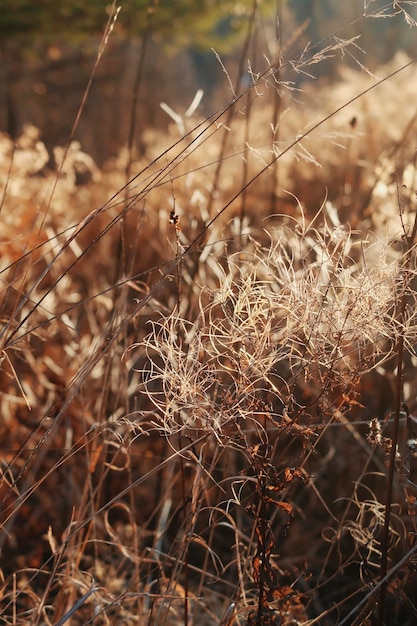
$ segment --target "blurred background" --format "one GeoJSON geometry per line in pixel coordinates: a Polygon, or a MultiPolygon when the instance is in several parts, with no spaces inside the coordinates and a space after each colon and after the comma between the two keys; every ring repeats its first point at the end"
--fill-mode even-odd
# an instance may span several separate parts
{"type": "MultiPolygon", "coordinates": [[[[162,101],[183,115],[198,89],[205,91],[198,113],[207,116],[233,97],[220,58],[233,83],[242,58],[251,59],[252,71],[261,71],[266,68],[265,56],[271,61],[278,56],[285,62],[295,57],[310,43],[317,44],[334,32],[335,37],[361,36],[356,42],[357,59],[371,69],[389,61],[399,49],[413,57],[417,52],[417,44],[413,30],[405,19],[381,19],[357,20],[364,13],[401,12],[401,3],[354,0],[346,4],[336,0],[239,0],[121,0],[119,13],[99,64],[74,137],[100,166],[115,154],[128,142],[132,106],[135,111],[134,143],[139,154],[145,152],[144,131],[151,128],[164,129],[171,120],[159,106],[162,101]],[[248,39],[248,23],[256,35],[248,39]]],[[[109,17],[115,9],[107,0],[70,0],[34,2],[30,0],[3,0],[0,16],[0,131],[15,139],[20,136],[25,123],[30,123],[40,129],[42,140],[50,153],[55,145],[67,145],[75,118],[89,80],[109,17]]],[[[340,58],[334,57],[319,64],[315,78],[336,79],[340,58]]],[[[296,82],[312,80],[308,76],[292,73],[287,65],[284,79],[296,82]]],[[[357,61],[345,57],[342,63],[358,67],[357,61]]],[[[246,85],[251,79],[245,61],[246,85]]],[[[410,16],[417,10],[414,6],[406,7],[410,16]]]]}

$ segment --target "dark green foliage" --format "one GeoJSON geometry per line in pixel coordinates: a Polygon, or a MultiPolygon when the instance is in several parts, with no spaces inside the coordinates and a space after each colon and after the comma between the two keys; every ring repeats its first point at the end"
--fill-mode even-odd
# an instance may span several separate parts
{"type": "MultiPolygon", "coordinates": [[[[178,37],[185,44],[201,47],[212,46],[214,41],[220,44],[234,40],[234,35],[240,31],[252,9],[253,0],[245,0],[238,4],[231,0],[143,0],[122,0],[116,4],[121,8],[116,25],[116,31],[121,34],[139,35],[151,28],[169,39],[174,36],[178,44],[178,37]]],[[[35,3],[30,0],[4,0],[0,14],[0,38],[22,37],[27,43],[35,39],[87,35],[94,33],[102,33],[111,13],[112,5],[108,0],[63,0],[59,2],[52,0],[39,0],[35,3]]],[[[276,4],[269,0],[262,5],[271,7],[276,4]]]]}

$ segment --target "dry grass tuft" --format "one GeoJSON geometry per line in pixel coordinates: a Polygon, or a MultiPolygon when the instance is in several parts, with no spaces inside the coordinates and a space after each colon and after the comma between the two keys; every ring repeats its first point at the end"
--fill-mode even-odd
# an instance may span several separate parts
{"type": "MultiPolygon", "coordinates": [[[[59,165],[51,169],[37,131],[29,126],[15,146],[6,136],[0,137],[1,222],[1,426],[1,624],[33,624],[182,624],[236,626],[389,623],[413,624],[417,613],[415,601],[417,469],[414,366],[416,360],[415,163],[413,153],[414,112],[407,108],[407,120],[391,120],[388,134],[385,105],[373,106],[378,89],[392,89],[397,109],[402,106],[399,65],[377,69],[387,80],[369,87],[372,74],[341,70],[342,82],[330,86],[335,99],[321,109],[310,96],[323,101],[321,83],[316,93],[299,81],[329,56],[358,53],[357,41],[333,37],[314,48],[306,47],[293,57],[251,62],[247,91],[239,92],[242,76],[232,81],[233,99],[206,120],[179,117],[165,104],[175,124],[165,133],[147,131],[148,152],[139,159],[128,149],[99,171],[77,143],[54,151],[59,165]],[[359,94],[348,106],[353,83],[359,94]],[[373,141],[363,132],[369,120],[373,141]]],[[[254,13],[249,29],[253,34],[259,25],[254,13]]],[[[409,60],[396,58],[406,73],[409,60]]]]}

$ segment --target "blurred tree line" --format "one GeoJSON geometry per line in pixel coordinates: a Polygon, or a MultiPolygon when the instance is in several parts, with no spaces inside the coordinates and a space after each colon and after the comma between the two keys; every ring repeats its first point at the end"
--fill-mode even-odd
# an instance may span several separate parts
{"type": "MultiPolygon", "coordinates": [[[[144,60],[143,40],[146,40],[146,65],[139,105],[142,123],[154,124],[159,107],[154,105],[162,99],[183,97],[191,99],[198,86],[208,92],[216,80],[219,64],[211,48],[224,56],[239,48],[255,8],[258,15],[274,15],[280,0],[116,0],[0,0],[0,131],[5,131],[14,138],[18,136],[25,121],[30,121],[41,128],[43,136],[48,144],[63,143],[70,132],[69,120],[73,120],[90,72],[99,41],[115,9],[120,7],[106,51],[105,59],[96,73],[89,101],[91,108],[96,95],[103,108],[105,102],[109,110],[129,110],[136,70],[144,60]]],[[[83,117],[86,121],[87,131],[82,129],[82,139],[91,151],[94,147],[103,155],[107,150],[96,137],[89,139],[95,117],[88,123],[90,111],[86,107],[83,117]]],[[[103,118],[100,122],[116,139],[116,146],[124,142],[125,130],[113,129],[110,120],[103,118]]]]}
{"type": "MultiPolygon", "coordinates": [[[[226,45],[230,48],[252,12],[256,0],[119,0],[113,4],[109,0],[2,0],[0,15],[0,42],[18,38],[21,45],[30,44],[35,40],[52,40],[58,37],[68,37],[73,40],[103,31],[113,6],[122,7],[115,27],[116,32],[130,36],[140,36],[150,28],[168,39],[175,38],[176,45],[189,45],[203,50],[215,46],[219,51],[226,45]]],[[[311,41],[315,42],[366,13],[370,14],[379,11],[385,11],[386,15],[397,13],[401,16],[401,6],[417,20],[417,7],[412,2],[392,3],[376,0],[367,3],[365,11],[363,0],[353,0],[343,3],[338,0],[257,0],[257,11],[266,9],[271,15],[278,14],[283,5],[289,9],[298,24],[306,24],[306,31],[311,41]]],[[[405,20],[374,19],[366,21],[366,33],[374,38],[380,62],[385,62],[398,44],[411,54],[417,52],[414,33],[405,20]]]]}
{"type": "MultiPolygon", "coordinates": [[[[361,35],[358,44],[364,50],[354,49],[361,61],[371,69],[389,60],[396,51],[401,49],[413,56],[417,55],[415,31],[406,22],[399,7],[403,7],[417,19],[417,6],[408,2],[388,3],[383,0],[373,0],[366,3],[368,13],[387,7],[391,14],[397,12],[397,19],[361,19],[364,12],[364,0],[345,2],[338,0],[118,0],[114,3],[110,0],[0,0],[0,129],[14,138],[18,136],[25,122],[30,121],[40,128],[48,147],[66,142],[92,68],[100,39],[114,7],[121,7],[103,60],[95,75],[92,89],[79,126],[78,137],[94,156],[103,160],[125,143],[128,131],[126,111],[131,109],[136,71],[143,61],[144,71],[137,108],[142,128],[167,122],[158,105],[163,100],[174,106],[185,107],[199,87],[205,91],[201,113],[210,113],[215,104],[217,86],[225,79],[212,47],[219,53],[228,69],[236,68],[242,51],[249,58],[256,72],[265,69],[264,51],[272,59],[281,43],[285,60],[295,58],[309,43],[318,45],[333,32],[346,39],[361,35]],[[247,48],[243,43],[250,27],[258,31],[247,48]],[[148,40],[145,60],[143,41],[148,40]]],[[[339,58],[334,58],[315,67],[317,76],[336,74],[339,58]]],[[[291,80],[304,79],[296,75],[291,80]]]]}
{"type": "MultiPolygon", "coordinates": [[[[154,32],[164,35],[168,39],[175,38],[176,45],[188,45],[192,42],[194,47],[206,48],[215,45],[222,45],[227,38],[229,45],[233,42],[233,36],[246,22],[248,16],[252,12],[253,0],[172,0],[120,0],[113,5],[109,0],[31,0],[2,0],[0,15],[0,39],[5,40],[18,38],[22,44],[29,44],[35,40],[53,40],[59,37],[78,39],[89,35],[103,32],[107,19],[117,5],[121,7],[115,26],[116,33],[129,36],[141,36],[151,28],[154,32]]],[[[278,0],[264,0],[258,4],[274,6],[278,0]]]]}

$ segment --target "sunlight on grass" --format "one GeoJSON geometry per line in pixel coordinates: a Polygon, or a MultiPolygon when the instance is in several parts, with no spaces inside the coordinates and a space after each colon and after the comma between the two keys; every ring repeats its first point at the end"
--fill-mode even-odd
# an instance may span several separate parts
{"type": "MultiPolygon", "coordinates": [[[[208,117],[199,117],[200,91],[184,115],[165,102],[166,130],[145,129],[143,155],[128,146],[99,168],[77,140],[48,152],[35,126],[26,126],[16,144],[5,134],[0,137],[1,220],[1,491],[1,624],[182,624],[234,626],[391,623],[415,623],[416,441],[416,270],[415,65],[399,53],[390,64],[367,70],[342,65],[347,57],[358,54],[358,39],[337,34],[325,41],[277,56],[258,71],[249,63],[250,82],[242,88],[242,76],[227,76],[227,103],[208,117]],[[341,58],[339,80],[308,82],[316,66],[334,54],[341,58]]],[[[407,19],[406,2],[388,13],[394,19],[407,19]]],[[[254,34],[259,26],[255,14],[248,18],[254,34]]],[[[366,24],[371,4],[367,8],[359,23],[366,24]]]]}

